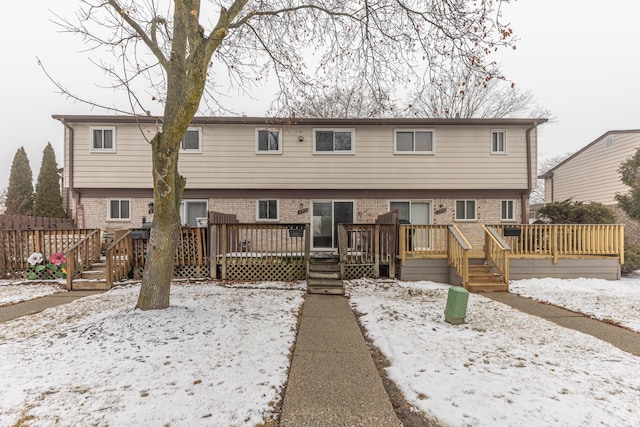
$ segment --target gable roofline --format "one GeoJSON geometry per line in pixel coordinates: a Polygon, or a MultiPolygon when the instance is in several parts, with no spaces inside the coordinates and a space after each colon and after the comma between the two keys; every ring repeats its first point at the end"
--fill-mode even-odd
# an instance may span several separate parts
{"type": "MultiPolygon", "coordinates": [[[[219,124],[278,126],[292,126],[296,125],[319,126],[438,126],[446,125],[457,126],[521,126],[534,127],[548,121],[548,118],[280,118],[231,116],[227,117],[211,116],[195,116],[190,124],[219,124]]],[[[67,123],[98,123],[121,124],[143,123],[145,124],[162,122],[162,117],[149,116],[101,115],[53,115],[52,118],[67,123]]]]}
{"type": "Polygon", "coordinates": [[[631,129],[629,130],[611,130],[606,132],[597,138],[596,139],[565,159],[557,165],[550,169],[545,173],[538,176],[539,179],[543,179],[552,177],[555,170],[556,170],[560,167],[579,155],[605,138],[609,135],[625,134],[629,134],[640,133],[640,129],[631,129]]]}

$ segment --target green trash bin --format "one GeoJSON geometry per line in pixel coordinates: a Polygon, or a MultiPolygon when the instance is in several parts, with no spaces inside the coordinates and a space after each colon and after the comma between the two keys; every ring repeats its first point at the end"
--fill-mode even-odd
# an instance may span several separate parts
{"type": "Polygon", "coordinates": [[[465,319],[469,295],[468,291],[462,287],[458,286],[453,286],[449,288],[445,312],[445,322],[456,325],[464,323],[465,319]]]}

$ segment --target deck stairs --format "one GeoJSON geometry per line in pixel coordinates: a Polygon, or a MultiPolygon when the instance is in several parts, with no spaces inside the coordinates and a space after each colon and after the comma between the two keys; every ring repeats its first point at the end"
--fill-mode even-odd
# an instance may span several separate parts
{"type": "Polygon", "coordinates": [[[496,274],[492,266],[488,264],[482,264],[478,265],[472,264],[469,267],[469,282],[466,288],[471,292],[499,292],[508,291],[508,285],[500,280],[500,275],[496,274]]]}
{"type": "Polygon", "coordinates": [[[344,287],[341,275],[341,270],[338,254],[312,254],[309,261],[309,276],[307,282],[307,294],[344,295],[344,287]]]}
{"type": "Polygon", "coordinates": [[[81,273],[80,277],[73,280],[72,285],[72,290],[105,290],[109,289],[107,285],[106,276],[106,260],[103,255],[98,262],[91,265],[89,269],[81,273]]]}

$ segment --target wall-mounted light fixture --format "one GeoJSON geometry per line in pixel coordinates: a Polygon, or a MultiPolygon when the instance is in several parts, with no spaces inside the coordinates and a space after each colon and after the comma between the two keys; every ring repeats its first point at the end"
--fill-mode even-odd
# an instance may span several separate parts
{"type": "Polygon", "coordinates": [[[149,214],[153,214],[154,212],[154,202],[150,202],[148,205],[148,212],[149,214]]]}
{"type": "Polygon", "coordinates": [[[298,141],[301,142],[305,141],[304,140],[304,136],[300,135],[298,137],[298,141]]]}
{"type": "Polygon", "coordinates": [[[302,203],[300,203],[299,208],[300,210],[304,209],[304,204],[302,203]]]}

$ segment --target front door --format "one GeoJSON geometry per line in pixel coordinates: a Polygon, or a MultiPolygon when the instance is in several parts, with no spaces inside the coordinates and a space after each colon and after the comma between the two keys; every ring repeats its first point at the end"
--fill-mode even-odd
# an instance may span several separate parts
{"type": "Polygon", "coordinates": [[[319,202],[313,202],[312,207],[313,249],[328,249],[337,248],[338,234],[337,228],[339,223],[353,223],[354,217],[354,203],[349,201],[323,201],[319,202]]]}
{"type": "MultiPolygon", "coordinates": [[[[424,225],[431,224],[431,202],[398,201],[390,203],[390,209],[398,209],[400,223],[416,225],[424,225]]],[[[430,247],[430,233],[424,229],[415,229],[409,238],[407,250],[424,250],[430,247]]]]}

